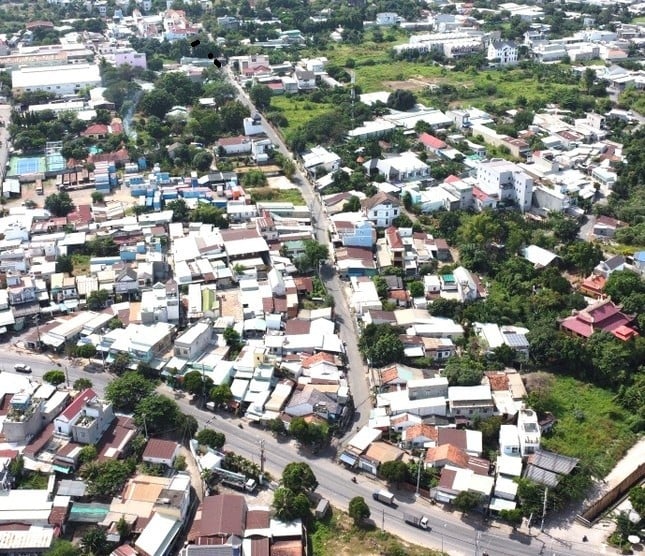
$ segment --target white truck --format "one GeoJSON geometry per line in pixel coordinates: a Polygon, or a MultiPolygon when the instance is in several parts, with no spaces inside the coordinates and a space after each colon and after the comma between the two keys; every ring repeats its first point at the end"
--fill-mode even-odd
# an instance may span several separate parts
{"type": "Polygon", "coordinates": [[[394,506],[395,504],[395,499],[394,495],[390,492],[386,490],[381,490],[373,492],[373,499],[387,505],[394,506]]]}
{"type": "Polygon", "coordinates": [[[430,528],[428,518],[424,516],[419,516],[411,514],[404,514],[404,520],[406,523],[424,530],[429,530],[430,528]]]}

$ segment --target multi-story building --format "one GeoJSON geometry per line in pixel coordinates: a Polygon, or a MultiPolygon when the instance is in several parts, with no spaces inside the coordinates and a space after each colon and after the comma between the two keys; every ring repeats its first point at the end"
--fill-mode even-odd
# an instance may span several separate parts
{"type": "Polygon", "coordinates": [[[533,179],[515,164],[504,160],[494,159],[493,161],[479,163],[477,170],[477,180],[479,188],[488,195],[495,197],[501,202],[507,202],[516,203],[522,212],[529,210],[532,202],[533,188],[533,179]]]}
{"type": "Polygon", "coordinates": [[[104,433],[115,419],[111,403],[100,400],[97,394],[89,387],[78,395],[74,400],[54,421],[54,430],[56,434],[70,438],[75,442],[92,445],[98,443],[104,433]]]}
{"type": "Polygon", "coordinates": [[[376,195],[361,201],[361,208],[364,215],[367,219],[374,223],[377,228],[385,228],[392,225],[392,221],[400,215],[400,201],[393,196],[379,191],[376,195]]]}

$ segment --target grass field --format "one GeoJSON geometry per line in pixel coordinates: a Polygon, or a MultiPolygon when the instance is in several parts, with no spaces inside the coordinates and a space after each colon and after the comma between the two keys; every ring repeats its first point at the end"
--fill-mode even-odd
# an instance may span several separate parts
{"type": "Polygon", "coordinates": [[[641,17],[637,17],[632,20],[632,24],[645,24],[645,16],[639,16],[641,17]]]}
{"type": "Polygon", "coordinates": [[[351,520],[347,514],[335,509],[333,516],[324,522],[318,521],[313,528],[312,537],[313,553],[317,556],[370,556],[378,554],[405,554],[409,556],[439,556],[440,552],[417,546],[408,544],[387,533],[373,527],[365,529],[354,528],[351,520]]]}
{"type": "Polygon", "coordinates": [[[577,458],[590,466],[594,473],[604,477],[635,442],[637,436],[629,430],[629,413],[616,404],[612,392],[584,383],[569,377],[555,376],[550,386],[546,406],[556,416],[557,422],[552,435],[542,439],[542,445],[545,449],[577,458]]]}
{"type": "Polygon", "coordinates": [[[263,201],[280,202],[290,202],[296,205],[306,205],[301,193],[298,189],[280,189],[268,187],[267,187],[249,189],[253,202],[263,201]]]}
{"type": "Polygon", "coordinates": [[[73,269],[73,274],[76,276],[86,275],[89,271],[90,265],[90,256],[77,254],[72,255],[73,269]]]}
{"type": "Polygon", "coordinates": [[[333,104],[320,104],[311,102],[306,96],[278,96],[271,99],[271,110],[276,110],[280,112],[287,118],[289,125],[285,130],[288,133],[290,129],[296,129],[306,123],[314,117],[329,111],[333,109],[333,104]]]}

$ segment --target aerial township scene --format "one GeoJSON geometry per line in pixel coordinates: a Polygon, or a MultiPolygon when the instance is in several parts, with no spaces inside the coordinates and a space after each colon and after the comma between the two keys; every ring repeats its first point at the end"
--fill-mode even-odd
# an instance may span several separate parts
{"type": "Polygon", "coordinates": [[[645,548],[645,4],[635,0],[490,1],[414,0],[32,0],[0,2],[0,553],[10,556],[440,556],[580,556],[642,553],[645,548]]]}

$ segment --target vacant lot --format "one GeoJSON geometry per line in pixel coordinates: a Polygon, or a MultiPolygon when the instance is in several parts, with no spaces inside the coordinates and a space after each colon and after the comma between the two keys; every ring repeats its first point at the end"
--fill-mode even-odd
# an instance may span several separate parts
{"type": "Polygon", "coordinates": [[[579,381],[569,377],[550,375],[546,398],[546,408],[556,416],[557,421],[553,434],[543,439],[542,446],[548,450],[578,458],[590,467],[597,476],[604,478],[635,441],[637,436],[629,429],[630,415],[614,401],[614,393],[579,381]]]}
{"type": "Polygon", "coordinates": [[[275,110],[281,112],[286,118],[289,124],[283,131],[288,136],[290,132],[304,125],[313,118],[321,114],[331,111],[334,107],[332,104],[311,102],[305,94],[300,96],[280,96],[271,98],[271,110],[275,110]]]}
{"type": "Polygon", "coordinates": [[[405,554],[409,556],[428,556],[439,555],[439,552],[406,543],[387,533],[375,528],[361,529],[354,528],[351,520],[347,514],[335,509],[332,517],[324,522],[317,522],[313,529],[312,535],[313,553],[319,556],[375,556],[385,554],[405,554]]]}

